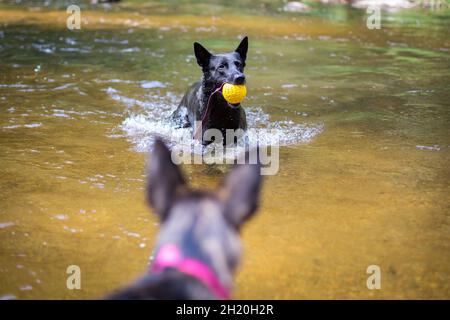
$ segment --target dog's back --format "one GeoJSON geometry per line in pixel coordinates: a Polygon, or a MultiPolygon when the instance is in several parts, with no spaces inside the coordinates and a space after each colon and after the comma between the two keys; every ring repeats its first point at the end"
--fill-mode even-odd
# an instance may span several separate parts
{"type": "Polygon", "coordinates": [[[114,293],[106,297],[107,299],[118,300],[209,300],[216,299],[212,292],[199,281],[192,277],[174,270],[169,270],[160,275],[154,275],[150,274],[143,277],[138,281],[130,286],[114,293]]]}

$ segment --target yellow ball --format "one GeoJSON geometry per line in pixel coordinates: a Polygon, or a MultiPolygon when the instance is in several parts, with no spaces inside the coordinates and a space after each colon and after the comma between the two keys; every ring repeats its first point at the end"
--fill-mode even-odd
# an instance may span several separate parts
{"type": "Polygon", "coordinates": [[[247,93],[247,90],[245,85],[234,85],[229,83],[225,83],[222,89],[222,94],[225,100],[231,104],[237,104],[241,102],[245,97],[247,93]]]}

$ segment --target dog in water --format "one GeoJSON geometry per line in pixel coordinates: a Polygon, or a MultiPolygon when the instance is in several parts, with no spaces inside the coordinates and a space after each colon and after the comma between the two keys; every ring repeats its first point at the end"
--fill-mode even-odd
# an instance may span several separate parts
{"type": "Polygon", "coordinates": [[[201,139],[203,144],[206,145],[214,141],[215,139],[204,137],[205,131],[209,129],[216,129],[221,132],[224,144],[226,141],[226,130],[231,129],[241,131],[247,130],[246,115],[240,103],[236,104],[231,104],[227,102],[221,94],[212,94],[225,82],[237,85],[245,84],[246,78],[244,72],[248,48],[248,38],[245,36],[234,52],[218,54],[212,54],[200,44],[196,42],[194,44],[194,51],[197,62],[202,69],[203,75],[201,81],[193,84],[183,97],[178,107],[174,112],[171,117],[178,127],[193,127],[194,138],[201,139]],[[201,123],[201,130],[197,127],[196,123],[201,123]],[[208,102],[210,105],[208,109],[208,102]]]}
{"type": "Polygon", "coordinates": [[[241,249],[239,231],[243,223],[255,213],[258,204],[261,184],[260,165],[243,164],[233,166],[216,191],[200,191],[190,189],[180,170],[172,161],[170,152],[161,140],[156,140],[147,169],[148,186],[147,191],[147,199],[161,220],[161,227],[149,272],[134,284],[111,295],[107,299],[225,299],[230,297],[234,273],[241,257],[241,249]]]}

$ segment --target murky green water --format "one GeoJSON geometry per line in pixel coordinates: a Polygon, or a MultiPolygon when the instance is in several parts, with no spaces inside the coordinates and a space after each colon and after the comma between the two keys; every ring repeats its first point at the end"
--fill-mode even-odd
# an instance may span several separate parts
{"type": "MultiPolygon", "coordinates": [[[[225,2],[205,2],[161,3],[136,1],[109,8],[82,6],[83,27],[79,32],[65,29],[64,1],[48,8],[16,6],[3,1],[0,12],[0,296],[23,298],[96,298],[144,273],[159,225],[144,202],[144,154],[138,150],[153,122],[149,115],[166,114],[200,73],[193,56],[192,42],[200,41],[215,52],[233,49],[242,35],[251,37],[247,71],[249,95],[245,105],[255,117],[283,128],[284,137],[293,143],[280,149],[280,173],[265,180],[261,210],[243,232],[245,255],[236,280],[235,298],[450,298],[449,122],[450,118],[450,28],[449,11],[415,11],[385,16],[382,30],[367,30],[363,13],[341,7],[318,7],[306,15],[281,14],[275,1],[256,7],[255,1],[225,2]],[[82,271],[82,291],[66,290],[66,266],[78,264],[82,271]],[[366,268],[374,263],[382,269],[382,290],[371,291],[366,288],[366,268]],[[305,126],[323,128],[306,140],[304,131],[288,130],[305,126]],[[147,116],[145,124],[131,122],[131,128],[123,126],[137,116],[147,116]],[[200,19],[192,14],[206,12],[200,19]]],[[[185,166],[190,182],[199,187],[213,187],[221,178],[204,174],[199,166],[185,166]]]]}

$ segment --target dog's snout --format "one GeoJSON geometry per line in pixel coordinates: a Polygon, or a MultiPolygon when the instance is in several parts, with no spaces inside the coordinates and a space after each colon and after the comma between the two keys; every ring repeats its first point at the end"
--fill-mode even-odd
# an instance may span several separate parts
{"type": "Polygon", "coordinates": [[[243,74],[240,74],[236,75],[234,80],[235,84],[244,84],[245,82],[245,76],[243,74]]]}

